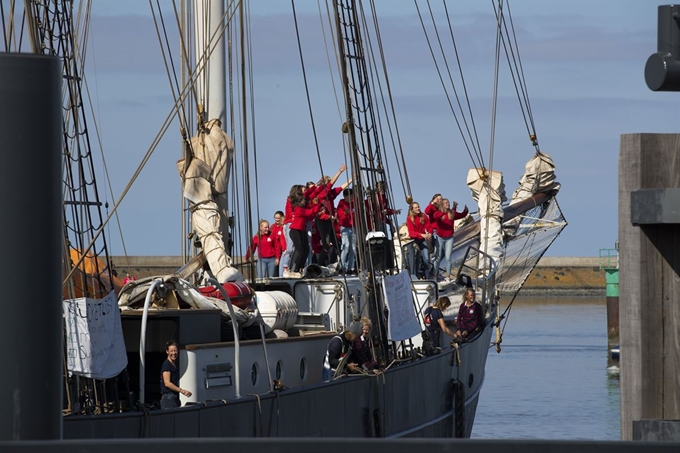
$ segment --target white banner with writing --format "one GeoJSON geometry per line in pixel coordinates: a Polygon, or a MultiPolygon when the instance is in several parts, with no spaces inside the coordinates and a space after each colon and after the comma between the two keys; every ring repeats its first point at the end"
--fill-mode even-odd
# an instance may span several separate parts
{"type": "Polygon", "coordinates": [[[408,271],[404,270],[397,275],[384,277],[384,289],[385,297],[389,311],[388,322],[388,336],[391,341],[402,341],[413,337],[421,333],[421,327],[415,312],[413,295],[410,277],[408,271]]]}
{"type": "Polygon", "coordinates": [[[66,328],[66,346],[68,371],[78,375],[99,379],[105,379],[113,377],[120,373],[127,365],[127,359],[116,295],[112,292],[102,299],[82,298],[63,300],[63,306],[66,328]]]}

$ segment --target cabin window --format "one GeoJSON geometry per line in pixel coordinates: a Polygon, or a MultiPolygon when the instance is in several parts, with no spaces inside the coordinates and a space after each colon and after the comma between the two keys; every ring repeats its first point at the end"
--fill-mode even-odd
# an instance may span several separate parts
{"type": "Polygon", "coordinates": [[[474,375],[471,373],[469,376],[469,380],[468,384],[470,388],[472,388],[474,381],[474,375]]]}
{"type": "Polygon", "coordinates": [[[282,371],[283,365],[281,360],[279,360],[277,361],[276,370],[276,379],[279,379],[279,381],[282,377],[282,371]]]}
{"type": "Polygon", "coordinates": [[[251,381],[253,386],[255,386],[257,382],[258,378],[258,375],[259,367],[257,363],[258,362],[254,362],[251,369],[251,381]]]}
{"type": "Polygon", "coordinates": [[[302,381],[306,380],[307,376],[307,367],[306,360],[303,356],[300,361],[300,378],[302,381]]]}

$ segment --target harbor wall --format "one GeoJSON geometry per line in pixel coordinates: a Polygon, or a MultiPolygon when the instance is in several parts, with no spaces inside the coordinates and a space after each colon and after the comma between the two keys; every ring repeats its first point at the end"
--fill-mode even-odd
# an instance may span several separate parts
{"type": "MultiPolygon", "coordinates": [[[[574,295],[605,295],[606,281],[605,271],[600,268],[600,257],[543,257],[527,280],[522,292],[550,292],[555,294],[574,295]]],[[[182,258],[178,256],[112,256],[112,262],[120,277],[124,277],[126,272],[139,278],[155,275],[160,275],[173,272],[183,265],[182,258]]],[[[240,257],[235,257],[235,263],[240,262],[240,257]]]]}

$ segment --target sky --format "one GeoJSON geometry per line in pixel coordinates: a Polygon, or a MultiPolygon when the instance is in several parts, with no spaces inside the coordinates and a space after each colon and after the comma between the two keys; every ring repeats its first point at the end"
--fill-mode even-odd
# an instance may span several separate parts
{"type": "MultiPolygon", "coordinates": [[[[680,133],[679,93],[649,91],[643,78],[646,59],[656,51],[657,1],[643,0],[516,0],[510,2],[530,104],[541,150],[553,157],[561,190],[557,199],[569,224],[545,255],[550,256],[597,256],[600,248],[613,248],[618,234],[618,158],[621,133],[680,133]]],[[[259,196],[253,207],[252,226],[258,218],[272,219],[275,211],[283,209],[289,186],[320,178],[317,141],[324,173],[332,174],[344,161],[339,115],[319,27],[318,2],[295,0],[317,139],[312,130],[290,1],[256,0],[250,5],[256,142],[249,145],[256,150],[259,196]]],[[[94,0],[86,74],[113,194],[100,181],[102,197],[112,206],[134,174],[172,107],[173,99],[148,3],[135,0],[94,0]]],[[[466,186],[466,174],[472,163],[450,111],[425,40],[413,1],[376,0],[386,61],[413,198],[424,206],[435,192],[477,209],[466,186]]],[[[175,164],[180,155],[179,125],[174,121],[119,208],[119,217],[107,229],[111,255],[123,255],[123,241],[128,255],[180,255],[182,238],[180,183],[175,164]]],[[[495,25],[491,0],[447,1],[482,149],[489,159],[494,65],[495,25]]],[[[504,59],[500,71],[493,168],[503,172],[508,196],[515,188],[526,163],[534,154],[504,59]]],[[[431,3],[439,24],[446,24],[440,0],[431,3]]],[[[405,199],[396,174],[392,178],[396,200],[405,199]]],[[[417,1],[422,12],[427,11],[427,2],[417,1]]],[[[177,42],[176,32],[170,31],[171,42],[177,42]]],[[[395,203],[406,212],[406,202],[395,203]]],[[[236,136],[237,147],[244,138],[236,136]]]]}

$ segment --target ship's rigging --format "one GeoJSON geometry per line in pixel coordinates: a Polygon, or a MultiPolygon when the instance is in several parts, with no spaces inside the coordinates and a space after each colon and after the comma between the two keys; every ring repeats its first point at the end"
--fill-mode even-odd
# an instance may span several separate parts
{"type": "MultiPolygon", "coordinates": [[[[6,50],[23,48],[24,26],[33,51],[60,56],[64,65],[64,252],[65,297],[102,297],[117,284],[109,256],[109,246],[103,230],[119,203],[108,214],[95,178],[95,161],[90,133],[83,71],[91,3],[83,1],[74,21],[73,1],[27,1],[28,8],[19,27],[2,27],[6,50]]],[[[342,131],[350,174],[357,174],[354,204],[363,207],[365,200],[370,200],[357,225],[358,253],[367,269],[380,267],[379,259],[394,259],[394,255],[375,255],[366,239],[369,231],[382,229],[386,239],[396,236],[397,217],[380,212],[371,201],[379,183],[386,182],[388,205],[395,206],[395,198],[390,175],[390,161],[395,162],[404,198],[412,193],[399,133],[374,2],[370,1],[369,11],[365,12],[361,0],[339,0],[333,2],[330,37],[345,101],[345,113],[337,128],[342,131]],[[395,154],[388,158],[388,148],[395,154]]],[[[260,218],[259,200],[260,188],[257,178],[258,157],[256,144],[251,29],[245,13],[250,2],[227,2],[221,28],[213,35],[204,37],[207,50],[196,52],[186,39],[195,25],[190,15],[181,17],[173,1],[176,23],[181,31],[183,45],[179,58],[173,58],[165,18],[158,2],[152,9],[175,103],[158,135],[164,134],[177,114],[182,134],[202,127],[192,112],[199,111],[204,98],[194,87],[208,76],[204,70],[191,71],[211,54],[215,37],[227,36],[229,107],[225,126],[238,145],[237,163],[240,167],[231,182],[230,203],[234,208],[234,238],[252,238],[252,218],[260,218]],[[254,195],[255,207],[251,204],[250,193],[254,195]]],[[[511,226],[513,237],[504,250],[504,280],[498,282],[500,287],[515,295],[548,246],[566,224],[555,200],[550,199],[521,214],[511,226]]],[[[494,6],[498,26],[495,93],[501,48],[505,51],[531,143],[539,157],[543,156],[539,147],[512,22],[506,19],[507,2],[500,0],[494,6]]],[[[462,80],[469,120],[454,84],[458,114],[445,86],[445,94],[474,166],[493,171],[494,110],[488,167],[484,160],[467,90],[462,80]]],[[[387,360],[394,356],[393,345],[388,344],[385,322],[385,306],[371,271],[367,285],[371,303],[362,305],[369,313],[379,334],[382,359],[387,360]]],[[[87,394],[85,411],[103,411],[107,403],[103,387],[92,381],[80,387],[87,394]]],[[[462,71],[447,9],[446,17],[461,76],[462,71]]],[[[157,137],[135,175],[135,179],[158,143],[157,137]]],[[[232,254],[243,255],[245,241],[237,241],[232,254]]],[[[185,242],[184,254],[188,257],[193,253],[192,242],[185,242]]],[[[320,174],[324,174],[319,147],[316,143],[320,174]]],[[[435,32],[441,53],[446,55],[439,34],[435,32]]],[[[301,63],[304,72],[302,45],[298,34],[301,63]]],[[[449,80],[453,83],[449,66],[445,61],[449,80]]],[[[437,25],[430,8],[430,15],[436,31],[437,25]]],[[[314,121],[310,102],[310,118],[314,130],[314,121]]],[[[444,78],[437,67],[443,87],[444,78]]]]}

